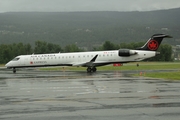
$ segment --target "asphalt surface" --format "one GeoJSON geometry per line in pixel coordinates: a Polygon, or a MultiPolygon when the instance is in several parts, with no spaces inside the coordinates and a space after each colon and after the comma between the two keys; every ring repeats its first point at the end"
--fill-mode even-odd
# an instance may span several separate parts
{"type": "Polygon", "coordinates": [[[180,82],[157,79],[146,78],[141,76],[136,78],[128,77],[129,73],[118,71],[113,72],[103,71],[97,71],[96,73],[90,74],[83,72],[63,72],[61,71],[53,72],[30,70],[17,71],[17,73],[13,75],[12,71],[4,70],[0,70],[0,120],[58,120],[107,120],[179,120],[180,118],[180,82]]]}

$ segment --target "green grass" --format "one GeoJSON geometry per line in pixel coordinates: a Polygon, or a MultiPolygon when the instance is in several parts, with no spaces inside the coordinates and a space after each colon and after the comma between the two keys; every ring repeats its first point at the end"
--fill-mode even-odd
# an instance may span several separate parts
{"type": "MultiPolygon", "coordinates": [[[[120,70],[160,70],[167,69],[165,70],[170,69],[180,69],[180,63],[174,62],[139,62],[139,67],[136,66],[137,63],[132,63],[124,64],[123,66],[115,67],[111,65],[99,67],[97,69],[101,71],[103,70],[107,71],[108,70],[112,71],[115,70],[113,71],[120,70]]],[[[83,71],[87,69],[83,67],[82,67],[64,67],[64,70],[75,71],[83,71]]],[[[47,68],[40,68],[40,70],[47,70],[51,71],[55,70],[53,71],[63,70],[63,67],[49,67],[47,68]]]]}
{"type": "MultiPolygon", "coordinates": [[[[138,63],[132,63],[124,64],[123,66],[115,67],[111,65],[99,67],[97,68],[99,72],[100,71],[115,71],[136,70],[140,71],[151,70],[169,70],[174,69],[178,71],[176,72],[155,72],[143,74],[141,74],[145,77],[159,78],[175,80],[180,80],[180,62],[138,62],[139,66],[138,68],[136,65],[138,63]]],[[[86,71],[86,68],[82,67],[51,67],[53,68],[49,67],[51,68],[40,68],[40,70],[55,71],[86,71]]],[[[140,76],[139,74],[137,75],[137,74],[133,76],[140,76]]]]}
{"type": "Polygon", "coordinates": [[[0,67],[4,67],[5,65],[4,64],[0,64],[0,67]]]}
{"type": "MultiPolygon", "coordinates": [[[[180,80],[180,62],[137,62],[139,63],[139,67],[136,66],[137,63],[132,63],[124,64],[123,66],[115,67],[111,65],[99,67],[97,68],[99,72],[100,71],[115,71],[136,70],[140,71],[151,70],[169,70],[174,69],[178,71],[176,72],[154,72],[143,74],[142,75],[142,76],[147,77],[158,78],[174,80],[180,80]]],[[[39,70],[52,71],[86,71],[86,68],[84,67],[63,67],[47,67],[43,68],[39,68],[39,70]]],[[[2,64],[0,64],[0,67],[4,67],[4,65],[2,64]]],[[[133,76],[140,76],[139,74],[137,75],[137,74],[133,76]]]]}
{"type": "Polygon", "coordinates": [[[164,72],[160,73],[162,72],[158,73],[148,73],[144,75],[146,77],[159,78],[173,80],[180,80],[180,71],[176,71],[178,72],[164,72]]]}
{"type": "MultiPolygon", "coordinates": [[[[146,77],[159,78],[173,80],[180,80],[180,62],[138,62],[139,66],[138,68],[136,65],[138,63],[129,63],[122,65],[124,66],[115,67],[111,65],[99,67],[97,68],[99,72],[100,71],[115,71],[136,70],[140,71],[151,70],[169,70],[174,69],[172,70],[177,70],[176,72],[172,71],[173,72],[154,72],[143,74],[142,75],[142,76],[146,77]]],[[[84,67],[63,67],[46,67],[42,68],[39,68],[39,70],[52,71],[86,71],[86,68],[84,67]]],[[[0,64],[0,67],[4,67],[4,65],[2,64],[0,64]]],[[[137,74],[133,76],[141,76],[138,74],[137,74]]]]}

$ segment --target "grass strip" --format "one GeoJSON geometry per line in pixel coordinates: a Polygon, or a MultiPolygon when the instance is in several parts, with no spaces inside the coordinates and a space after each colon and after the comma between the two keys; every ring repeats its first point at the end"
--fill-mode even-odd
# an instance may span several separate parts
{"type": "MultiPolygon", "coordinates": [[[[177,71],[175,73],[174,71],[170,72],[158,72],[142,74],[142,76],[147,77],[155,78],[159,78],[173,80],[180,80],[180,63],[178,62],[138,62],[139,66],[137,68],[136,64],[138,63],[131,63],[125,64],[122,66],[115,67],[111,65],[99,67],[97,68],[99,72],[100,71],[113,71],[134,70],[142,71],[145,70],[172,70],[170,69],[176,70],[177,68],[177,71]]],[[[51,68],[47,67],[49,68],[40,68],[40,70],[57,71],[86,71],[86,68],[82,67],[49,67],[51,68]]],[[[140,76],[139,74],[137,75],[137,74],[133,76],[140,76]]]]}
{"type": "Polygon", "coordinates": [[[176,71],[178,72],[161,72],[151,73],[147,73],[144,75],[143,76],[145,77],[158,78],[166,79],[171,80],[180,80],[180,71],[176,71]]]}
{"type": "Polygon", "coordinates": [[[5,67],[5,65],[4,64],[0,64],[0,67],[5,67]]]}
{"type": "MultiPolygon", "coordinates": [[[[115,67],[111,65],[99,67],[97,67],[98,71],[100,70],[101,71],[105,70],[106,71],[112,71],[127,70],[160,70],[175,69],[180,69],[180,63],[172,62],[140,62],[138,67],[135,65],[138,63],[131,63],[125,64],[122,66],[115,67]]],[[[56,71],[66,70],[69,71],[84,71],[87,69],[84,67],[64,67],[60,66],[62,67],[50,67],[40,68],[40,70],[56,71]]]]}

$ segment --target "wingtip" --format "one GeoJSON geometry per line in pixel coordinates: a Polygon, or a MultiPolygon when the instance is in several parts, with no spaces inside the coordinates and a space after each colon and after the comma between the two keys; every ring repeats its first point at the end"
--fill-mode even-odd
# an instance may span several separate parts
{"type": "Polygon", "coordinates": [[[155,34],[151,37],[155,38],[155,37],[168,38],[174,38],[172,36],[164,34],[155,34]]]}
{"type": "Polygon", "coordinates": [[[172,36],[168,35],[167,34],[167,38],[174,38],[172,36]]]}

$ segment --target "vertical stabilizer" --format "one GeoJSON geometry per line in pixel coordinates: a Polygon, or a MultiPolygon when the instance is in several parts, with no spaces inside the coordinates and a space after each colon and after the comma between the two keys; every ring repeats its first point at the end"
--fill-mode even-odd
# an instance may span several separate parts
{"type": "Polygon", "coordinates": [[[152,36],[142,47],[136,49],[139,50],[143,50],[152,51],[156,51],[159,47],[164,37],[165,38],[173,38],[171,36],[163,34],[156,34],[152,36]]]}

